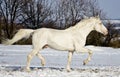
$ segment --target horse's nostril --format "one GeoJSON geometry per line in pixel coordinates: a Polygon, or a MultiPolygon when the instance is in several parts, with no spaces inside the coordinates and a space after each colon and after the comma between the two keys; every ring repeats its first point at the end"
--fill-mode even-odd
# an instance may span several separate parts
{"type": "Polygon", "coordinates": [[[107,31],[103,34],[106,35],[108,34],[108,31],[107,31]]]}
{"type": "Polygon", "coordinates": [[[108,34],[109,33],[107,29],[106,33],[108,34]]]}

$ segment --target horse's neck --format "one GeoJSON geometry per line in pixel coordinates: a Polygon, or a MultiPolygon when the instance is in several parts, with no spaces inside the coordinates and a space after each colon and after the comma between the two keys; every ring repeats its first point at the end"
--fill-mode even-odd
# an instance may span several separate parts
{"type": "Polygon", "coordinates": [[[94,30],[93,26],[94,24],[95,23],[91,22],[93,20],[85,20],[81,22],[80,22],[74,26],[67,29],[65,30],[71,31],[73,33],[81,34],[79,35],[82,36],[85,40],[86,38],[92,30],[94,30]],[[93,24],[93,25],[92,26],[92,24],[93,24]]]}
{"type": "Polygon", "coordinates": [[[90,32],[93,31],[93,26],[84,26],[86,27],[82,27],[79,31],[79,33],[84,37],[82,38],[86,39],[90,32]]]}
{"type": "Polygon", "coordinates": [[[71,29],[73,32],[78,34],[79,36],[80,34],[80,38],[82,36],[85,40],[86,38],[93,29],[93,25],[90,25],[89,23],[85,25],[84,24],[81,28],[80,25],[75,25],[77,26],[72,28],[74,29],[71,29]]]}

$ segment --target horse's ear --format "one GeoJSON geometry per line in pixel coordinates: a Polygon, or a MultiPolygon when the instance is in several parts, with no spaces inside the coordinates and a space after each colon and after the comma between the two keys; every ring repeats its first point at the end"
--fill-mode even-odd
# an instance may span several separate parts
{"type": "Polygon", "coordinates": [[[99,14],[94,17],[99,18],[100,18],[99,14]]]}
{"type": "Polygon", "coordinates": [[[97,12],[95,17],[98,18],[100,18],[99,13],[97,12]]]}

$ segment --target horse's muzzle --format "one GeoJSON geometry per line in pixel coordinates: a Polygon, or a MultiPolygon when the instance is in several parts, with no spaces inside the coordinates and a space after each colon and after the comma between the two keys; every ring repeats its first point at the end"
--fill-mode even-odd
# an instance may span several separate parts
{"type": "Polygon", "coordinates": [[[108,34],[108,30],[106,30],[106,32],[105,30],[103,34],[106,36],[108,34]]]}

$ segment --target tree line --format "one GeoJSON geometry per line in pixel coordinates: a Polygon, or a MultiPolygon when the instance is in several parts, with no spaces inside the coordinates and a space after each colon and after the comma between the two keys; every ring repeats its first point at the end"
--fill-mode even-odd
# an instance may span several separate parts
{"type": "MultiPolygon", "coordinates": [[[[88,17],[95,16],[99,14],[102,19],[106,18],[105,17],[105,13],[99,8],[97,0],[0,0],[0,29],[1,33],[0,36],[6,38],[12,38],[12,37],[18,29],[23,28],[36,29],[44,27],[48,28],[61,29],[65,29],[71,26],[73,26],[78,22],[86,17],[88,17]]],[[[97,35],[100,37],[101,37],[100,34],[97,35]]],[[[90,37],[94,34],[93,32],[90,37]]],[[[90,43],[92,42],[87,42],[90,43]]],[[[97,40],[98,42],[98,39],[97,40]]]]}

